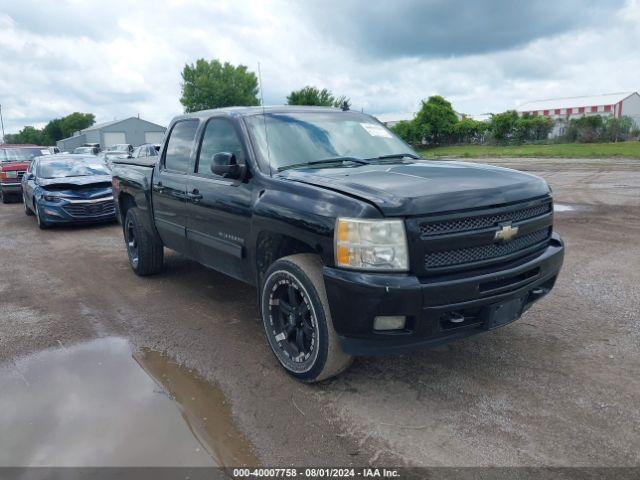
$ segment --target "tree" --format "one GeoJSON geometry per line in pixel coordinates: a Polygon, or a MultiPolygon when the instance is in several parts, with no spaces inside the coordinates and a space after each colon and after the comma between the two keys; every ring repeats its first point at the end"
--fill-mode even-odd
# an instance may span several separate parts
{"type": "Polygon", "coordinates": [[[299,90],[293,91],[287,96],[287,105],[300,105],[321,106],[343,108],[346,103],[347,110],[350,105],[350,99],[345,96],[335,97],[329,90],[325,88],[321,90],[313,86],[306,86],[299,90]]]}
{"type": "MultiPolygon", "coordinates": [[[[514,110],[510,110],[499,114],[493,114],[491,118],[491,132],[495,140],[499,143],[505,144],[511,142],[514,137],[516,129],[516,125],[519,119],[518,113],[514,110]]],[[[522,123],[520,127],[522,129],[522,123]]]]}
{"type": "Polygon", "coordinates": [[[95,115],[90,113],[86,113],[74,112],[60,119],[60,121],[58,125],[62,134],[62,138],[66,138],[72,136],[75,132],[89,127],[95,123],[95,115]]]}
{"type": "Polygon", "coordinates": [[[530,118],[530,131],[529,136],[526,140],[536,141],[540,141],[547,140],[551,131],[552,131],[554,125],[554,121],[550,118],[545,116],[536,116],[530,118]]]}
{"type": "Polygon", "coordinates": [[[45,140],[48,145],[53,145],[59,140],[65,138],[63,131],[62,124],[62,119],[58,118],[52,120],[47,123],[43,130],[45,140]]]}
{"type": "Polygon", "coordinates": [[[26,126],[16,134],[8,134],[6,141],[7,143],[20,144],[55,145],[56,141],[72,136],[75,132],[87,128],[95,123],[95,114],[75,112],[64,117],[50,120],[42,130],[30,126],[26,126]]]}
{"type": "Polygon", "coordinates": [[[605,122],[602,116],[598,115],[586,116],[570,120],[565,134],[565,138],[567,141],[583,143],[588,143],[600,141],[605,135],[605,122]]]}
{"type": "Polygon", "coordinates": [[[10,134],[6,135],[5,142],[11,144],[27,144],[44,145],[44,136],[42,130],[37,129],[32,126],[26,126],[16,134],[10,134]]]}
{"type": "Polygon", "coordinates": [[[486,135],[489,125],[487,122],[479,121],[469,118],[464,118],[464,119],[455,124],[451,128],[451,139],[457,143],[482,143],[486,135]]]}
{"type": "Polygon", "coordinates": [[[182,94],[180,100],[186,112],[193,112],[208,109],[232,106],[252,106],[259,105],[258,96],[258,81],[256,75],[248,70],[246,66],[242,65],[234,66],[226,61],[223,65],[217,58],[208,62],[203,59],[198,59],[195,64],[185,64],[182,73],[182,94]]]}
{"type": "Polygon", "coordinates": [[[401,121],[396,124],[390,127],[391,132],[392,131],[402,139],[406,142],[410,144],[416,144],[420,143],[422,139],[417,129],[414,121],[401,121]]]}
{"type": "Polygon", "coordinates": [[[627,116],[623,116],[619,118],[613,117],[608,118],[605,124],[605,129],[607,140],[612,142],[625,141],[631,137],[631,133],[635,125],[633,119],[627,116]]]}
{"type": "Polygon", "coordinates": [[[449,136],[453,126],[459,121],[450,103],[441,96],[430,96],[427,101],[422,100],[422,105],[414,120],[418,133],[430,143],[439,144],[449,136]]]}

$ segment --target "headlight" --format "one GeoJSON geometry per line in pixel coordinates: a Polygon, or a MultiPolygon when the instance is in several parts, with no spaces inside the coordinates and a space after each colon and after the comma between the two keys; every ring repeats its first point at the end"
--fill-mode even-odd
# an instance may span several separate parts
{"type": "Polygon", "coordinates": [[[17,178],[17,171],[5,171],[7,178],[17,178]]]}
{"type": "Polygon", "coordinates": [[[353,269],[403,271],[408,271],[408,250],[404,223],[401,219],[387,220],[368,220],[344,218],[338,218],[334,234],[335,240],[335,255],[336,265],[353,269]]]}
{"type": "Polygon", "coordinates": [[[44,195],[42,196],[43,200],[44,200],[48,202],[60,202],[62,197],[50,195],[44,195]]]}

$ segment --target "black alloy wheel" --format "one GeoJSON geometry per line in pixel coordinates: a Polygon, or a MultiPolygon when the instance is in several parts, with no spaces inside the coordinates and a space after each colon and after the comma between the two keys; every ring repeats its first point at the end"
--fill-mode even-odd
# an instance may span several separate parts
{"type": "Polygon", "coordinates": [[[131,264],[134,269],[137,269],[139,262],[138,240],[137,242],[135,225],[132,217],[128,217],[126,221],[125,230],[125,236],[127,251],[131,264]]]}
{"type": "Polygon", "coordinates": [[[286,372],[298,380],[309,383],[321,381],[336,375],[346,369],[353,359],[342,351],[339,338],[334,329],[323,279],[323,263],[317,255],[304,253],[291,255],[278,259],[268,268],[261,286],[261,313],[267,339],[273,353],[286,372]]]}
{"type": "Polygon", "coordinates": [[[316,347],[317,327],[315,315],[310,304],[308,296],[294,277],[290,275],[284,275],[272,288],[269,301],[269,316],[271,320],[275,339],[288,362],[297,363],[302,367],[312,356],[316,347]]]}

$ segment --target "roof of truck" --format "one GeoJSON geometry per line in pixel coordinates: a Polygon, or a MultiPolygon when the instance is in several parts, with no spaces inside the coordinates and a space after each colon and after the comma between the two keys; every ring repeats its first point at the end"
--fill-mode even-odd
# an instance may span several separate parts
{"type": "Polygon", "coordinates": [[[231,116],[247,116],[265,113],[289,113],[312,112],[330,112],[339,113],[343,112],[340,108],[312,106],[253,106],[251,107],[241,106],[220,108],[200,111],[186,114],[176,117],[176,119],[193,118],[205,119],[217,114],[225,114],[231,116]]]}
{"type": "Polygon", "coordinates": [[[45,146],[40,146],[33,144],[0,144],[0,148],[6,149],[21,148],[49,148],[45,146]]]}

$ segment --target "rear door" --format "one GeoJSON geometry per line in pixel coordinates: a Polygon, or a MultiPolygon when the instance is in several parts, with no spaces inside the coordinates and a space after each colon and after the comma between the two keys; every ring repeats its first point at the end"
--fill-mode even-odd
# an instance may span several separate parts
{"type": "Polygon", "coordinates": [[[248,279],[248,267],[245,261],[246,253],[245,243],[250,232],[251,202],[251,182],[225,178],[212,173],[210,167],[214,154],[222,152],[234,153],[239,164],[246,164],[246,151],[237,128],[231,120],[224,117],[213,117],[207,121],[203,132],[193,173],[189,175],[187,194],[187,234],[191,255],[203,264],[234,277],[243,280],[248,279]]]}
{"type": "Polygon", "coordinates": [[[176,122],[171,130],[164,153],[153,176],[152,199],[155,222],[157,230],[165,245],[170,248],[180,252],[186,253],[187,249],[186,234],[186,201],[187,173],[190,168],[195,142],[195,137],[199,122],[197,119],[189,119],[176,122]]]}

